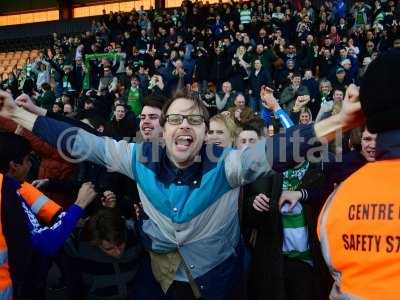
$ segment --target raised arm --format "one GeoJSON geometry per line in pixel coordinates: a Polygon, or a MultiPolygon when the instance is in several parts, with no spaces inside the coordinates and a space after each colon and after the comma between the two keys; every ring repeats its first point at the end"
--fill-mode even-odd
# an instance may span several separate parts
{"type": "MultiPolygon", "coordinates": [[[[312,148],[318,147],[321,143],[326,144],[335,139],[337,130],[344,132],[361,125],[364,120],[358,100],[358,88],[354,85],[350,85],[346,93],[341,112],[336,115],[315,124],[291,127],[285,133],[281,133],[260,143],[256,148],[251,147],[237,154],[240,164],[236,162],[228,163],[228,173],[233,174],[233,186],[254,176],[250,172],[261,174],[268,171],[272,168],[279,171],[283,171],[294,166],[298,163],[299,157],[304,159],[308,151],[312,148]],[[258,172],[253,172],[254,167],[258,172]]],[[[128,176],[134,179],[134,162],[136,150],[135,144],[128,144],[124,141],[118,142],[108,139],[95,136],[68,124],[43,117],[39,117],[16,106],[10,94],[0,91],[0,115],[13,120],[42,138],[51,144],[57,146],[71,156],[81,159],[86,159],[105,166],[128,176]]],[[[263,87],[262,91],[272,95],[272,91],[263,87]]]]}
{"type": "Polygon", "coordinates": [[[34,114],[16,106],[11,96],[5,92],[0,92],[0,115],[11,119],[18,124],[31,131],[51,145],[57,148],[60,154],[63,154],[64,158],[73,162],[78,162],[88,160],[104,166],[113,171],[121,173],[133,179],[134,179],[134,160],[136,159],[135,152],[135,144],[129,144],[124,141],[117,142],[109,138],[101,137],[91,134],[80,128],[74,126],[70,124],[34,114]]]}
{"type": "MultiPolygon", "coordinates": [[[[230,152],[225,159],[225,171],[229,182],[232,187],[236,187],[248,183],[257,179],[260,175],[265,174],[272,169],[279,172],[282,172],[294,167],[316,152],[322,150],[321,145],[325,147],[331,141],[335,139],[337,131],[345,132],[352,128],[360,126],[364,120],[358,100],[358,88],[352,84],[348,89],[343,104],[342,111],[338,114],[315,124],[293,126],[289,128],[284,132],[279,133],[270,138],[264,139],[259,142],[253,147],[248,147],[243,150],[235,150],[230,152]]],[[[267,91],[263,87],[262,92],[270,93],[273,98],[272,91],[267,91]]],[[[262,95],[263,102],[267,101],[267,95],[262,95]]]]}
{"type": "Polygon", "coordinates": [[[55,255],[62,246],[75,227],[78,221],[83,216],[83,210],[96,198],[96,193],[94,190],[94,186],[90,183],[84,183],[80,190],[75,204],[71,205],[68,210],[59,214],[54,224],[50,227],[40,225],[32,210],[23,201],[22,206],[27,217],[27,223],[30,233],[31,240],[33,247],[43,254],[49,256],[55,255]]]}
{"type": "Polygon", "coordinates": [[[278,118],[282,125],[284,129],[286,129],[291,127],[295,125],[285,110],[280,107],[279,103],[271,93],[266,92],[267,88],[263,87],[260,94],[263,105],[268,109],[272,110],[277,118],[278,118]]]}

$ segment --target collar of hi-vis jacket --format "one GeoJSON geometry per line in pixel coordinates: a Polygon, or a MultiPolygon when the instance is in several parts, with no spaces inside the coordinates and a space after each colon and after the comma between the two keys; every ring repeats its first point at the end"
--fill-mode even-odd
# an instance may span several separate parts
{"type": "Polygon", "coordinates": [[[376,159],[379,160],[393,159],[400,158],[400,128],[395,130],[387,131],[386,132],[378,133],[376,143],[376,159]]]}
{"type": "Polygon", "coordinates": [[[214,168],[222,154],[224,149],[213,145],[203,145],[195,162],[186,169],[180,169],[174,166],[168,157],[168,155],[165,147],[159,147],[159,160],[153,158],[154,150],[152,144],[146,142],[142,144],[142,156],[144,159],[144,165],[153,170],[157,175],[159,181],[167,185],[174,183],[180,185],[187,185],[195,187],[201,186],[200,185],[203,174],[207,173],[210,169],[214,168]]]}

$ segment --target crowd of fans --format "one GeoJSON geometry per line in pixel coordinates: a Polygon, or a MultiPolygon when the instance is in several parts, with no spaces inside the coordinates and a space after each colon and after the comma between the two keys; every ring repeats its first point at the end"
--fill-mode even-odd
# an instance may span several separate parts
{"type": "MultiPolygon", "coordinates": [[[[247,2],[234,2],[211,5],[183,0],[182,7],[171,10],[138,10],[127,13],[111,12],[93,20],[92,30],[75,36],[60,36],[54,33],[49,47],[40,51],[38,57],[23,69],[15,69],[1,87],[16,97],[24,93],[32,99],[19,103],[27,110],[75,125],[99,136],[108,136],[117,140],[140,141],[162,140],[161,115],[163,103],[184,89],[203,101],[211,116],[207,136],[207,143],[240,149],[296,124],[309,124],[336,114],[340,111],[347,87],[352,83],[358,85],[370,63],[381,53],[400,46],[400,3],[396,1],[356,1],[351,5],[346,1],[324,1],[317,7],[310,1],[271,1],[258,0],[247,2]],[[262,102],[264,90],[274,90],[274,98],[265,107],[262,102]]],[[[239,203],[242,236],[246,245],[246,284],[237,295],[238,299],[326,299],[331,282],[322,259],[316,234],[316,217],[324,201],[334,187],[375,156],[375,135],[362,128],[338,139],[330,145],[330,154],[342,156],[341,161],[305,162],[285,172],[269,174],[242,188],[239,203]]],[[[66,286],[70,299],[157,299],[159,287],[150,274],[142,272],[149,259],[143,249],[137,224],[144,217],[135,183],[126,177],[90,162],[75,162],[13,122],[2,118],[0,122],[0,130],[12,132],[27,138],[34,152],[29,181],[66,209],[76,198],[80,187],[86,182],[92,182],[99,197],[87,209],[88,220],[74,231],[56,260],[61,270],[60,286],[66,286]],[[142,292],[142,283],[147,280],[155,286],[142,292]],[[152,290],[154,295],[145,294],[152,290]]],[[[189,299],[166,293],[165,299],[189,299]]]]}

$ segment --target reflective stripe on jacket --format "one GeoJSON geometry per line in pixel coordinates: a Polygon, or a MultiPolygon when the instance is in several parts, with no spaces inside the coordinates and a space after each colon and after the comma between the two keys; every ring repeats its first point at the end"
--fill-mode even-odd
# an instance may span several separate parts
{"type": "Polygon", "coordinates": [[[31,208],[34,213],[39,219],[47,224],[51,222],[51,221],[57,214],[62,208],[57,204],[51,200],[37,189],[30,184],[25,181],[21,186],[19,192],[26,202],[31,208]]]}
{"type": "MultiPolygon", "coordinates": [[[[8,256],[7,245],[5,240],[5,236],[3,234],[3,230],[0,218],[0,299],[4,300],[12,298],[12,283],[8,263],[8,256]]],[[[3,176],[4,175],[0,174],[0,216],[2,215],[1,212],[2,207],[1,203],[2,199],[2,194],[3,176]]]]}
{"type": "MultiPolygon", "coordinates": [[[[44,222],[49,223],[58,213],[62,208],[49,199],[29,183],[23,183],[18,191],[21,196],[31,208],[36,215],[44,222]]],[[[0,300],[12,299],[13,292],[12,287],[12,282],[8,262],[8,250],[5,235],[4,237],[2,222],[0,217],[0,300]]],[[[0,216],[2,216],[1,210],[3,207],[2,203],[3,189],[3,183],[4,175],[0,173],[0,216]]]]}

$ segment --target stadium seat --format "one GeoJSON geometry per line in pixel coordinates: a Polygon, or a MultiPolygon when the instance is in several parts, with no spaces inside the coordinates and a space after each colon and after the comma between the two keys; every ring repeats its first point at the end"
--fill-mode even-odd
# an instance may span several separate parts
{"type": "Polygon", "coordinates": [[[34,59],[38,56],[38,51],[36,50],[32,50],[30,53],[29,58],[34,59]]]}

